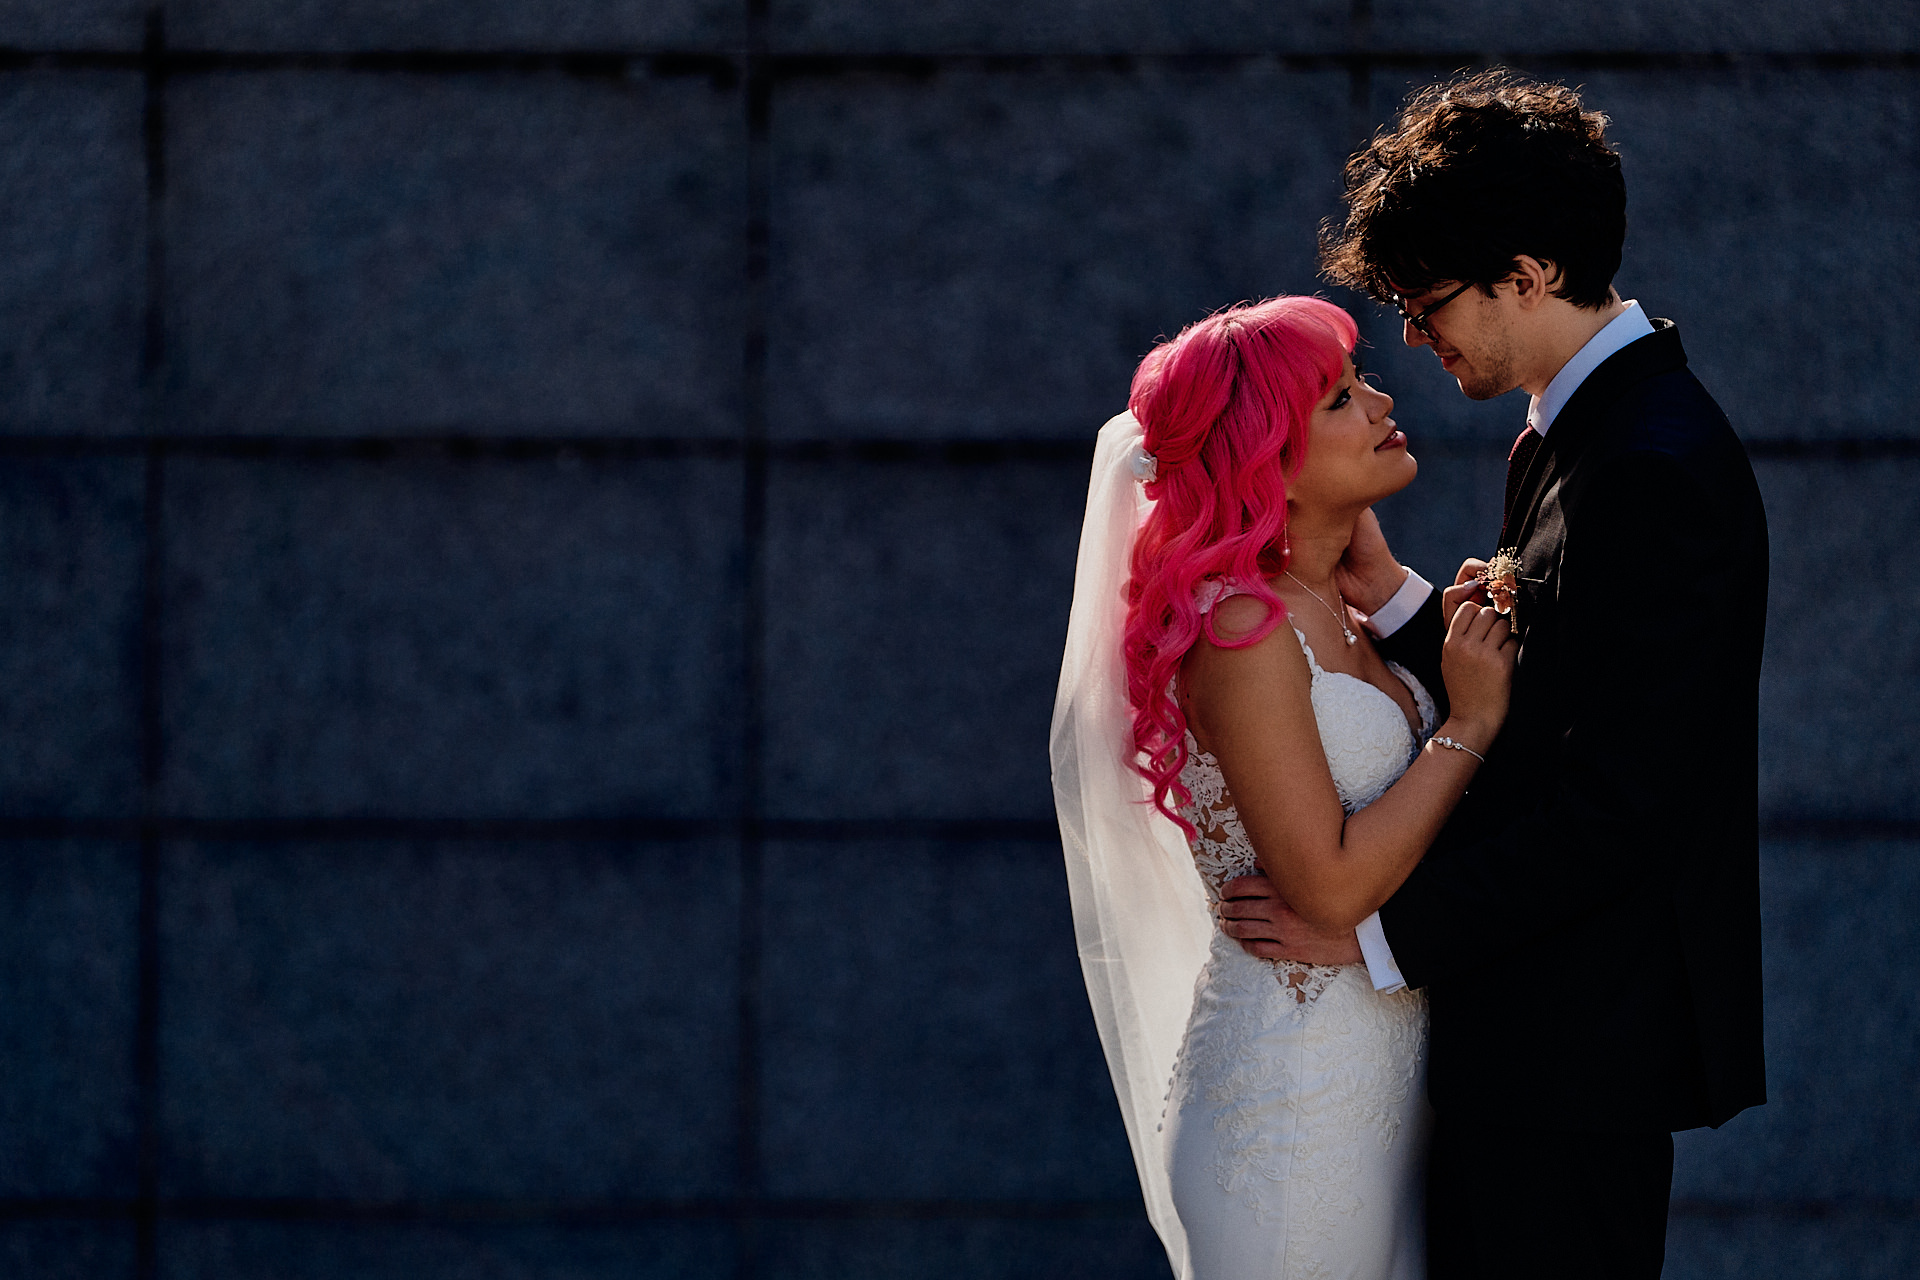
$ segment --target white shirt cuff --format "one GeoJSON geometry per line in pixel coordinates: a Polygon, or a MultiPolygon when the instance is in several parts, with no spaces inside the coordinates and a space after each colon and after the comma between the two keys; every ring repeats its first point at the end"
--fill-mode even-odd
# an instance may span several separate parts
{"type": "Polygon", "coordinates": [[[1363,626],[1376,638],[1384,638],[1393,634],[1415,615],[1433,590],[1433,586],[1413,570],[1408,569],[1406,578],[1400,588],[1389,601],[1371,615],[1359,615],[1363,626]]]}
{"type": "Polygon", "coordinates": [[[1374,988],[1377,992],[1388,994],[1405,989],[1407,984],[1399,969],[1384,935],[1379,915],[1376,911],[1357,926],[1356,935],[1374,988]]]}

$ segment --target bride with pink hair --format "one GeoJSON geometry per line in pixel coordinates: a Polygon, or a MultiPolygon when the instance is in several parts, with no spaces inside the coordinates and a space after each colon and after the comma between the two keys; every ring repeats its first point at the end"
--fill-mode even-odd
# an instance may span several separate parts
{"type": "Polygon", "coordinates": [[[1354,601],[1356,558],[1382,542],[1370,507],[1410,483],[1418,470],[1386,396],[1358,373],[1352,318],[1321,298],[1284,297],[1227,309],[1189,327],[1141,361],[1125,412],[1102,428],[1094,461],[1050,752],[1082,965],[1152,1220],[1181,1280],[1305,1277],[1412,1280],[1422,1276],[1425,997],[1400,981],[1373,914],[1415,867],[1468,786],[1504,721],[1516,647],[1505,617],[1468,601],[1452,615],[1438,691],[1378,655],[1354,601]],[[1235,879],[1267,875],[1316,948],[1305,961],[1231,936],[1235,879]]]}

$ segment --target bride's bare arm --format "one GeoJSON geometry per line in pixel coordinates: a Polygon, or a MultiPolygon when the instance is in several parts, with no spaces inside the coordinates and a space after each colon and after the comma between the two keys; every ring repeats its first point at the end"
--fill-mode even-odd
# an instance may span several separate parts
{"type": "MultiPolygon", "coordinates": [[[[1313,926],[1350,930],[1389,898],[1420,860],[1464,792],[1480,762],[1472,753],[1431,744],[1385,795],[1350,818],[1345,817],[1327,765],[1311,702],[1311,671],[1289,628],[1282,626],[1255,645],[1233,650],[1202,639],[1188,654],[1181,675],[1189,718],[1205,748],[1215,756],[1262,868],[1287,904],[1313,926]]],[[[1484,755],[1504,719],[1515,646],[1504,617],[1477,605],[1463,603],[1453,616],[1442,658],[1453,712],[1437,733],[1484,755]]],[[[1228,637],[1258,625],[1264,607],[1248,597],[1223,600],[1215,625],[1228,637]]]]}

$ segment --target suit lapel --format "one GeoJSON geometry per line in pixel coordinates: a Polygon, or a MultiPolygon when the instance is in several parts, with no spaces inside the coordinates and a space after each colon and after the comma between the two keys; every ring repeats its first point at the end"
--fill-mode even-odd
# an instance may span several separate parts
{"type": "Polygon", "coordinates": [[[1653,319],[1654,333],[1630,343],[1598,366],[1579,386],[1555,419],[1522,480],[1504,535],[1514,535],[1505,545],[1524,546],[1535,534],[1543,501],[1556,478],[1563,474],[1583,449],[1609,407],[1634,386],[1647,379],[1685,367],[1686,359],[1676,328],[1670,320],[1653,319]]]}

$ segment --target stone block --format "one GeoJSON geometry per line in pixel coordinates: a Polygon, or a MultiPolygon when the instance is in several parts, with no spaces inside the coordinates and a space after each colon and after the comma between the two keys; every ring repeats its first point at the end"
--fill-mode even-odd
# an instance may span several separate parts
{"type": "Polygon", "coordinates": [[[767,1274],[771,1280],[891,1280],[900,1277],[930,1280],[1165,1280],[1170,1275],[1165,1253],[1142,1211],[1134,1216],[1111,1218],[882,1220],[777,1224],[770,1229],[767,1274]]]}
{"type": "Polygon", "coordinates": [[[1670,1218],[1664,1280],[1900,1280],[1920,1273],[1920,1230],[1912,1216],[1898,1213],[1850,1212],[1772,1217],[1760,1214],[1677,1214],[1670,1218]]]}
{"type": "Polygon", "coordinates": [[[139,811],[141,786],[140,667],[144,493],[143,464],[130,459],[13,456],[0,459],[0,583],[4,583],[4,605],[0,611],[0,809],[7,816],[125,817],[139,811]]]}
{"type": "Polygon", "coordinates": [[[1046,743],[1084,504],[1087,464],[1025,461],[978,462],[944,466],[917,461],[837,461],[776,463],[768,493],[767,803],[773,816],[810,818],[1049,818],[1053,815],[1046,743]]]}
{"type": "Polygon", "coordinates": [[[46,1280],[120,1280],[135,1273],[134,1225],[129,1221],[35,1218],[0,1221],[0,1267],[8,1276],[46,1280]]]}
{"type": "Polygon", "coordinates": [[[767,850],[764,925],[761,1142],[770,1194],[806,1198],[1134,1201],[1137,1180],[1079,972],[1059,848],[1054,842],[874,842],[776,843],[767,850]]]}
{"type": "Polygon", "coordinates": [[[1920,538],[1920,462],[1910,459],[1817,460],[1786,458],[1762,461],[1756,468],[1767,506],[1772,559],[1766,656],[1761,690],[1763,810],[1785,817],[1920,818],[1913,780],[1920,771],[1920,707],[1910,693],[1920,682],[1920,574],[1910,550],[1920,538]]]}
{"type": "Polygon", "coordinates": [[[535,74],[420,75],[342,71],[279,71],[183,77],[170,92],[168,232],[171,299],[171,412],[180,431],[224,433],[704,436],[737,430],[744,202],[743,117],[736,96],[695,75],[622,80],[535,74]]]}
{"type": "Polygon", "coordinates": [[[16,840],[0,843],[0,1133],[0,1197],[79,1198],[129,1196],[135,1191],[135,1036],[138,954],[138,849],[123,844],[16,840]]]}
{"type": "Polygon", "coordinates": [[[713,1196],[729,1190],[735,1162],[737,955],[740,901],[736,851],[728,842],[410,844],[371,841],[282,845],[189,844],[167,849],[162,888],[163,1196],[276,1197],[375,1202],[496,1199],[553,1202],[713,1196]]]}
{"type": "MultiPolygon", "coordinates": [[[[1867,1207],[1920,1200],[1920,1170],[1911,1155],[1920,1143],[1920,1094],[1912,1074],[1913,1045],[1920,1039],[1920,932],[1914,905],[1920,902],[1920,842],[1818,842],[1771,843],[1762,857],[1762,890],[1769,1102],[1721,1127],[1677,1136],[1675,1197],[1706,1204],[1807,1203],[1867,1207]]],[[[1905,1258],[1919,1245],[1910,1218],[1905,1228],[1905,1258]]]]}
{"type": "Polygon", "coordinates": [[[368,1280],[613,1280],[720,1280],[737,1274],[729,1226],[708,1222],[654,1222],[621,1226],[586,1225],[540,1226],[411,1223],[402,1225],[311,1222],[196,1222],[165,1225],[160,1235],[161,1280],[329,1280],[346,1275],[368,1280]]]}
{"type": "Polygon", "coordinates": [[[1920,342],[1920,320],[1900,300],[1920,291],[1920,258],[1909,250],[1920,229],[1920,80],[1915,71],[1729,71],[1609,73],[1585,77],[1587,102],[1611,115],[1629,191],[1629,232],[1619,288],[1679,324],[1692,367],[1745,438],[1904,437],[1916,434],[1911,406],[1920,395],[1920,377],[1910,353],[1920,342]]]}
{"type": "Polygon", "coordinates": [[[0,0],[0,46],[35,50],[77,50],[136,51],[143,46],[147,6],[144,0],[64,0],[56,4],[38,0],[0,0]]]}
{"type": "Polygon", "coordinates": [[[1857,0],[1811,5],[1782,0],[1742,3],[1737,0],[1683,0],[1679,3],[1633,0],[1606,4],[1542,5],[1524,0],[1477,0],[1441,9],[1408,0],[1372,0],[1370,38],[1375,49],[1430,52],[1457,51],[1483,56],[1491,49],[1525,66],[1528,54],[1551,55],[1572,51],[1665,52],[1826,52],[1911,49],[1920,43],[1920,19],[1911,6],[1885,6],[1857,0]]]}
{"type": "Polygon", "coordinates": [[[777,50],[829,53],[1225,53],[1323,52],[1344,47],[1350,38],[1350,6],[1337,0],[1311,0],[1283,6],[1238,0],[1185,9],[1132,0],[1104,3],[1093,0],[1040,0],[1022,5],[984,6],[952,0],[915,4],[905,0],[772,0],[772,43],[777,50]]]}
{"type": "Polygon", "coordinates": [[[744,38],[744,6],[724,0],[560,0],[536,5],[497,0],[187,0],[172,0],[168,7],[170,42],[191,49],[360,51],[407,50],[701,50],[740,44],[744,38]]]}
{"type": "Polygon", "coordinates": [[[1134,366],[1157,339],[1226,304],[1280,292],[1314,292],[1316,224],[1338,207],[1340,167],[1350,143],[1349,79],[1337,71],[1286,72],[1266,63],[1188,70],[946,68],[927,76],[854,74],[791,82],[774,100],[769,360],[770,428],[777,437],[1091,437],[1101,422],[1124,406],[1134,366]]]}
{"type": "Polygon", "coordinates": [[[589,457],[425,456],[341,459],[182,459],[170,470],[165,695],[166,795],[173,812],[205,817],[352,816],[526,818],[730,815],[737,794],[739,738],[738,468],[718,461],[589,457]]]}
{"type": "MultiPolygon", "coordinates": [[[[0,386],[0,434],[128,434],[140,430],[140,386],[146,282],[146,209],[141,78],[132,72],[24,70],[0,73],[0,154],[5,154],[5,200],[0,206],[0,386]]],[[[47,15],[66,12],[66,6],[41,5],[47,15]]],[[[0,43],[6,42],[4,9],[0,9],[0,43]]]]}

